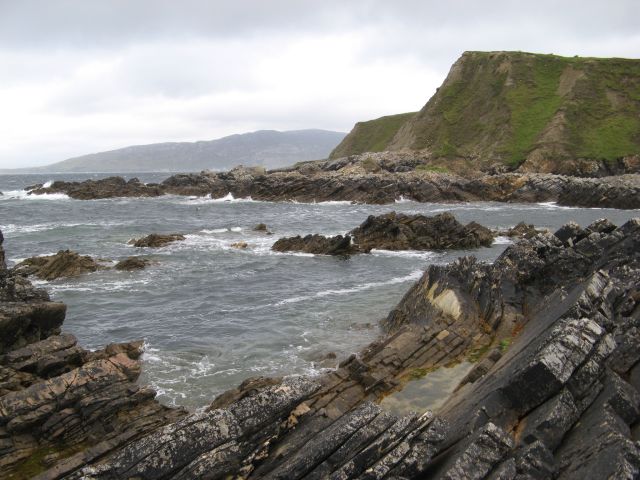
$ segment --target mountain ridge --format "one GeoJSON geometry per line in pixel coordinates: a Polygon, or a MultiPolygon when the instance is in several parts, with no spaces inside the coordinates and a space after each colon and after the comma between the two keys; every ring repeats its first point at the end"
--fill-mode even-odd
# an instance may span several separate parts
{"type": "Polygon", "coordinates": [[[266,130],[230,135],[217,139],[192,142],[165,142],[131,146],[74,157],[42,167],[0,170],[5,173],[37,172],[48,173],[85,173],[90,172],[113,173],[155,171],[173,172],[198,171],[208,169],[221,170],[230,168],[240,163],[250,166],[263,166],[267,168],[275,168],[284,166],[300,161],[324,159],[346,134],[339,132],[317,129],[286,131],[266,130]]]}

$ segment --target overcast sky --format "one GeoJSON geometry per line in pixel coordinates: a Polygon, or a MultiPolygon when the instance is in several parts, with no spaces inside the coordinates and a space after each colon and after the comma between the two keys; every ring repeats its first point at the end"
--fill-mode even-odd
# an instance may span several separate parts
{"type": "Polygon", "coordinates": [[[640,1],[486,1],[372,0],[368,1],[238,0],[229,1],[151,0],[0,0],[0,167],[22,167],[46,164],[83,154],[144,143],[203,140],[261,129],[283,130],[313,128],[348,131],[356,121],[420,109],[443,80],[450,66],[464,50],[518,50],[567,55],[640,57],[640,1]]]}

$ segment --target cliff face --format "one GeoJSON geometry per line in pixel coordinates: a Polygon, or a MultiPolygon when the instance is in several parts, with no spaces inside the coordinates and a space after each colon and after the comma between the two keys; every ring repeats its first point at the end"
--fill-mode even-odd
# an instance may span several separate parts
{"type": "Polygon", "coordinates": [[[374,136],[363,138],[362,125],[383,122],[385,118],[357,125],[332,153],[332,157],[342,156],[369,151],[410,149],[429,152],[432,159],[442,161],[463,158],[479,166],[500,163],[530,171],[556,172],[562,162],[573,162],[573,168],[581,167],[580,160],[609,162],[640,153],[640,60],[567,57],[516,52],[466,52],[453,65],[445,81],[428,103],[416,115],[406,115],[391,139],[374,136]]]}

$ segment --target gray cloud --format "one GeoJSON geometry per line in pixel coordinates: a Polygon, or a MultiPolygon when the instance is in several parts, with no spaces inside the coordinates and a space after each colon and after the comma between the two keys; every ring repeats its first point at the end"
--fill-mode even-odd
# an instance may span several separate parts
{"type": "Polygon", "coordinates": [[[0,151],[0,167],[48,163],[72,156],[136,143],[205,139],[261,128],[322,128],[348,130],[356,120],[420,108],[444,78],[451,63],[465,50],[518,50],[571,55],[636,57],[640,51],[640,8],[637,0],[540,2],[489,1],[363,0],[359,1],[241,0],[229,1],[121,0],[0,0],[0,130],[4,131],[0,151]]]}

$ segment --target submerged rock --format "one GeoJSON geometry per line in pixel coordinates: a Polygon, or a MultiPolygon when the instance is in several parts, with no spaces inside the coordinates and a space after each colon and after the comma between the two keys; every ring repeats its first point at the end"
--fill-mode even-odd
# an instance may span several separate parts
{"type": "Polygon", "coordinates": [[[34,275],[43,280],[53,280],[59,278],[74,277],[99,270],[105,268],[89,256],[82,256],[75,252],[68,250],[61,250],[56,255],[46,256],[32,257],[25,260],[16,265],[13,270],[17,273],[24,275],[34,275]]]}
{"type": "Polygon", "coordinates": [[[248,243],[243,241],[239,241],[241,242],[236,242],[231,244],[232,249],[233,248],[240,249],[247,249],[248,247],[248,243]]]}
{"type": "Polygon", "coordinates": [[[186,239],[184,235],[178,233],[170,234],[161,234],[153,233],[147,236],[138,239],[134,239],[129,242],[131,244],[135,247],[140,247],[157,248],[165,246],[173,242],[178,241],[182,241],[186,239]]]}
{"type": "Polygon", "coordinates": [[[141,270],[147,267],[151,262],[151,261],[145,258],[138,257],[134,256],[135,257],[128,257],[124,259],[119,261],[114,267],[116,270],[127,271],[141,270]]]}

